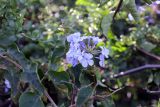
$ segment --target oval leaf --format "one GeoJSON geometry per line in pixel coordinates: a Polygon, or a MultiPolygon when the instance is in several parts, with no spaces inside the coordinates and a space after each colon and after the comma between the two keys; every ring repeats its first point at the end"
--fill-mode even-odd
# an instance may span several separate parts
{"type": "Polygon", "coordinates": [[[78,94],[76,104],[77,107],[82,107],[83,104],[89,99],[92,94],[94,89],[89,85],[89,86],[82,87],[79,91],[78,94]]]}
{"type": "Polygon", "coordinates": [[[105,16],[104,16],[101,23],[101,27],[104,35],[107,35],[108,33],[108,31],[111,25],[112,21],[113,14],[109,14],[105,16]]]}
{"type": "Polygon", "coordinates": [[[33,92],[27,92],[23,93],[20,97],[19,102],[19,107],[45,107],[42,101],[41,100],[40,96],[37,92],[31,93],[33,92]]]}

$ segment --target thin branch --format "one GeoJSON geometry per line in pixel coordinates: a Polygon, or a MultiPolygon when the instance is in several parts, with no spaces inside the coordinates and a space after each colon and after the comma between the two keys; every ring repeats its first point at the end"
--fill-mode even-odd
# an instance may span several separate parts
{"type": "Polygon", "coordinates": [[[139,51],[155,59],[160,61],[160,56],[155,55],[144,50],[140,48],[136,47],[139,51]]]}
{"type": "Polygon", "coordinates": [[[40,81],[41,82],[45,79],[48,74],[48,71],[46,71],[44,75],[40,81]]]}
{"type": "Polygon", "coordinates": [[[21,65],[19,65],[19,64],[8,57],[1,54],[0,53],[0,57],[5,59],[13,64],[20,69],[23,69],[21,65]]]}
{"type": "Polygon", "coordinates": [[[121,72],[118,74],[113,75],[112,78],[117,78],[121,77],[135,73],[140,72],[138,71],[143,71],[145,69],[151,69],[156,68],[160,68],[160,64],[148,64],[135,68],[122,72],[121,72]]]}
{"type": "Polygon", "coordinates": [[[6,66],[2,65],[0,65],[0,69],[6,70],[7,69],[6,66]]]}
{"type": "Polygon", "coordinates": [[[100,99],[105,100],[106,98],[111,96],[116,93],[125,88],[126,87],[122,87],[118,89],[107,95],[99,96],[101,95],[96,95],[90,98],[90,100],[95,99],[100,99]]]}
{"type": "Polygon", "coordinates": [[[120,9],[123,2],[123,0],[120,0],[117,7],[113,16],[113,22],[115,18],[117,13],[118,13],[120,9]]]}
{"type": "Polygon", "coordinates": [[[75,104],[75,98],[77,94],[77,90],[75,86],[74,86],[71,96],[71,106],[75,104]]]}
{"type": "Polygon", "coordinates": [[[74,87],[71,95],[71,103],[69,107],[76,107],[75,100],[75,98],[77,94],[77,89],[78,88],[74,87]]]}
{"type": "Polygon", "coordinates": [[[52,99],[48,93],[46,89],[44,92],[45,95],[51,103],[52,105],[52,107],[58,107],[52,99]]]}
{"type": "Polygon", "coordinates": [[[157,94],[155,95],[160,94],[160,90],[154,91],[153,91],[146,89],[147,93],[152,94],[157,94]]]}

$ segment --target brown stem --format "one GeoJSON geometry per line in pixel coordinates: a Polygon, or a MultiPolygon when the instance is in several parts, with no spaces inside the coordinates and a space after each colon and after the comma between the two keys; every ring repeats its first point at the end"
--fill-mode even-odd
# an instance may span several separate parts
{"type": "Polygon", "coordinates": [[[135,68],[122,72],[121,72],[118,74],[113,75],[112,79],[113,78],[117,78],[121,77],[135,73],[140,72],[138,71],[143,71],[145,69],[151,69],[156,68],[160,68],[160,64],[148,64],[135,68]]]}
{"type": "Polygon", "coordinates": [[[45,95],[51,103],[52,105],[52,107],[58,107],[50,96],[47,91],[46,89],[44,92],[45,95]]]}
{"type": "Polygon", "coordinates": [[[74,107],[75,103],[75,98],[77,94],[78,89],[76,88],[78,87],[74,86],[72,91],[71,98],[71,103],[70,107],[74,107]]]}
{"type": "Polygon", "coordinates": [[[104,100],[108,97],[109,97],[116,93],[125,88],[126,87],[122,87],[118,89],[107,95],[99,96],[101,95],[96,95],[90,98],[90,100],[95,99],[99,99],[104,100]]]}
{"type": "Polygon", "coordinates": [[[139,51],[155,59],[160,61],[160,56],[155,55],[144,50],[138,47],[136,47],[139,51]]]}
{"type": "Polygon", "coordinates": [[[116,15],[119,11],[123,2],[123,0],[120,0],[117,7],[113,16],[113,22],[114,20],[116,15]]]}

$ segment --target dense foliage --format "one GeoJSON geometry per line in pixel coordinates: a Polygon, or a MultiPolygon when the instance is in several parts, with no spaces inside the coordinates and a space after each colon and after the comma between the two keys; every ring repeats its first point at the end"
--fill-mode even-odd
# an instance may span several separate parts
{"type": "Polygon", "coordinates": [[[160,107],[160,29],[160,4],[154,0],[72,0],[0,0],[0,74],[1,78],[0,83],[0,107],[82,107],[160,107]],[[78,44],[82,47],[74,46],[78,44]],[[78,49],[81,51],[76,51],[73,49],[78,49]],[[87,44],[87,50],[85,47],[87,44]],[[76,36],[81,34],[81,36],[76,36]]]}

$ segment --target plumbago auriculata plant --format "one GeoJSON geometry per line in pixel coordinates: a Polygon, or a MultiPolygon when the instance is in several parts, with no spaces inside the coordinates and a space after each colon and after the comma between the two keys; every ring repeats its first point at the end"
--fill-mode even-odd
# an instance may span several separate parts
{"type": "MultiPolygon", "coordinates": [[[[152,11],[155,19],[155,25],[149,26],[140,15],[148,15],[149,12],[141,14],[137,10],[139,5],[136,5],[135,0],[0,0],[0,107],[114,107],[120,104],[124,105],[129,103],[135,106],[140,106],[138,89],[144,90],[145,94],[153,95],[155,99],[159,95],[160,80],[159,79],[160,75],[159,71],[160,65],[159,49],[160,37],[159,26],[155,26],[159,11],[157,10],[152,11]],[[142,76],[131,76],[129,75],[143,70],[146,69],[153,72],[142,73],[142,76]]],[[[156,0],[141,0],[143,4],[151,4],[140,7],[141,9],[148,6],[158,6],[159,2],[151,3],[156,0]]],[[[154,99],[154,100],[158,106],[158,100],[154,99]]],[[[147,19],[152,22],[154,20],[147,19]]]]}

